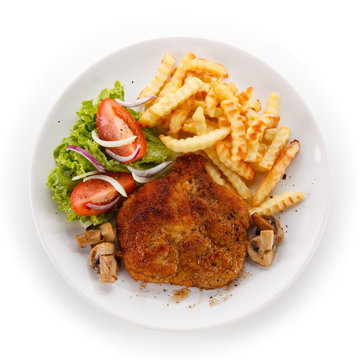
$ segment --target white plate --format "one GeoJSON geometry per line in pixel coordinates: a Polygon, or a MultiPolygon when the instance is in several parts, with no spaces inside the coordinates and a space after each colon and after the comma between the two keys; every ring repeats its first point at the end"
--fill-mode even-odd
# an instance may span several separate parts
{"type": "Polygon", "coordinates": [[[189,38],[167,38],[143,42],[118,51],[98,62],[76,79],[64,92],[51,111],[41,131],[35,151],[31,179],[31,194],[34,219],[42,242],[52,262],[67,282],[83,297],[116,316],[149,327],[165,329],[193,329],[209,327],[240,319],[264,307],[286,290],[302,271],[310,259],[320,239],[326,220],[329,202],[329,174],[325,148],[314,118],[300,97],[289,83],[267,65],[241,50],[225,44],[208,40],[189,38]],[[89,248],[79,249],[74,236],[84,230],[79,224],[68,222],[65,215],[58,210],[45,183],[49,172],[54,167],[53,150],[69,132],[76,120],[76,112],[83,100],[95,98],[101,89],[112,86],[115,80],[120,80],[125,86],[125,99],[135,99],[138,93],[152,78],[165,51],[172,53],[179,60],[188,50],[201,57],[225,64],[232,80],[240,90],[250,86],[254,86],[254,96],[265,103],[268,93],[275,91],[280,94],[281,101],[280,106],[281,124],[289,126],[292,131],[291,137],[301,141],[301,151],[287,170],[287,179],[279,182],[274,193],[297,190],[305,193],[306,199],[302,204],[281,214],[281,221],[287,233],[270,268],[262,268],[247,261],[245,270],[250,274],[237,280],[230,288],[210,291],[192,290],[189,298],[176,305],[169,300],[176,286],[150,284],[143,288],[131,278],[123,268],[120,272],[118,281],[113,284],[101,284],[87,264],[89,248]],[[219,304],[210,307],[214,302],[219,304]]]}

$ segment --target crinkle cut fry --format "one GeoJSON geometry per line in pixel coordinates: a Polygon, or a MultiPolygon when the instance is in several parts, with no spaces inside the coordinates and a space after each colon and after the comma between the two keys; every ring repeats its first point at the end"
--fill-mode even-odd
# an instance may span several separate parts
{"type": "Polygon", "coordinates": [[[174,93],[169,92],[160,98],[158,102],[146,110],[141,116],[139,120],[140,124],[144,126],[154,126],[160,118],[165,116],[171,113],[171,111],[184,102],[198,91],[202,87],[203,83],[199,78],[193,78],[180,88],[174,93]]]}
{"type": "Polygon", "coordinates": [[[233,162],[239,161],[245,157],[247,152],[246,133],[245,125],[243,116],[241,115],[237,105],[234,100],[224,100],[221,102],[221,106],[231,126],[232,150],[231,148],[232,158],[233,162]]]}
{"type": "Polygon", "coordinates": [[[278,158],[270,171],[266,175],[264,179],[259,186],[256,191],[254,195],[251,199],[251,205],[254,207],[259,206],[270,193],[274,187],[284,173],[287,167],[299,151],[300,149],[300,144],[298,140],[293,140],[285,149],[278,158]]]}
{"type": "Polygon", "coordinates": [[[256,174],[254,170],[251,165],[242,160],[234,162],[231,159],[231,144],[229,148],[225,141],[219,141],[216,145],[216,151],[218,155],[221,162],[230,169],[235,172],[240,176],[250,181],[253,180],[256,174]]]}
{"type": "Polygon", "coordinates": [[[191,71],[199,71],[206,72],[211,75],[214,75],[218,77],[228,77],[228,74],[224,66],[220,64],[208,60],[200,59],[196,58],[188,63],[187,68],[191,71]]]}
{"type": "Polygon", "coordinates": [[[139,98],[150,96],[155,96],[159,94],[160,90],[164,85],[166,81],[170,75],[173,67],[175,63],[175,59],[170,53],[165,53],[160,66],[157,73],[151,83],[142,90],[139,95],[139,98]]]}
{"type": "Polygon", "coordinates": [[[160,140],[170,149],[176,152],[193,152],[206,149],[215,145],[219,141],[225,138],[230,132],[230,128],[220,128],[215,130],[208,132],[204,134],[177,140],[171,137],[162,135],[159,136],[160,140]]]}
{"type": "Polygon", "coordinates": [[[286,192],[279,195],[274,195],[273,197],[266,200],[258,207],[250,208],[249,210],[250,214],[257,213],[260,215],[268,216],[282,211],[289,207],[294,205],[299,202],[303,200],[304,196],[303,192],[286,192]]]}
{"type": "Polygon", "coordinates": [[[220,161],[216,152],[213,148],[209,148],[205,150],[206,155],[214,162],[214,163],[224,174],[235,189],[242,198],[247,199],[251,197],[252,196],[252,192],[236,173],[232,171],[228,168],[220,161]]]}

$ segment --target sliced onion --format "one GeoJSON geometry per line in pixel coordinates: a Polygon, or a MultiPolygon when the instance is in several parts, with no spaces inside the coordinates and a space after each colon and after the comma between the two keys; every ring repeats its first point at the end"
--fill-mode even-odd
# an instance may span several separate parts
{"type": "Polygon", "coordinates": [[[117,99],[115,99],[116,102],[125,107],[126,107],[130,108],[139,106],[153,99],[154,98],[156,98],[156,96],[151,96],[147,97],[141,98],[135,101],[131,102],[127,102],[117,99]]]}
{"type": "Polygon", "coordinates": [[[158,178],[159,176],[159,174],[154,175],[149,177],[143,177],[139,176],[134,173],[132,173],[133,178],[136,182],[141,183],[147,183],[153,180],[158,178]]]}
{"type": "Polygon", "coordinates": [[[127,157],[118,155],[114,153],[108,149],[105,149],[106,153],[114,159],[120,162],[128,162],[132,160],[139,154],[140,150],[140,144],[139,144],[133,153],[134,154],[132,154],[128,156],[127,157]]]}
{"type": "Polygon", "coordinates": [[[95,176],[90,176],[86,178],[83,180],[84,182],[92,179],[98,179],[103,180],[111,184],[122,196],[127,197],[126,191],[124,189],[116,180],[111,177],[107,175],[93,175],[95,176]]]}
{"type": "Polygon", "coordinates": [[[95,142],[104,147],[110,148],[113,147],[117,147],[129,144],[130,143],[134,142],[137,136],[134,136],[124,139],[112,141],[106,141],[99,138],[97,133],[94,129],[92,132],[92,137],[95,142]]]}
{"type": "Polygon", "coordinates": [[[133,174],[134,174],[139,177],[145,177],[143,178],[154,176],[152,175],[156,175],[167,168],[168,167],[174,162],[172,161],[166,161],[152,168],[145,170],[138,170],[131,167],[132,166],[127,166],[127,169],[133,174]]]}
{"type": "Polygon", "coordinates": [[[117,198],[108,204],[104,205],[98,205],[90,203],[87,203],[86,206],[91,209],[102,211],[107,211],[112,209],[120,199],[120,197],[117,197],[117,198]]]}
{"type": "Polygon", "coordinates": [[[99,172],[96,170],[88,172],[87,172],[83,174],[73,177],[72,180],[75,181],[83,178],[88,176],[97,174],[99,172]]]}
{"type": "Polygon", "coordinates": [[[83,156],[93,164],[101,174],[106,172],[102,165],[96,160],[93,156],[83,149],[77,146],[73,145],[69,145],[66,149],[66,150],[70,150],[78,153],[83,156]]]}

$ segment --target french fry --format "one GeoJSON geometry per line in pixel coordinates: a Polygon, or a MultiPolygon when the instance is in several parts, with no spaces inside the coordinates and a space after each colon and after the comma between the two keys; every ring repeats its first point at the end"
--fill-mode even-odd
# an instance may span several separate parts
{"type": "Polygon", "coordinates": [[[224,174],[240,196],[245,199],[249,199],[252,195],[252,192],[243,181],[236,173],[232,171],[221,162],[216,152],[217,151],[212,148],[211,148],[204,150],[207,155],[213,162],[223,173],[224,174]]]}
{"type": "MultiPolygon", "coordinates": [[[[225,116],[224,111],[221,107],[217,107],[216,106],[215,111],[214,117],[217,118],[224,116],[225,116]]],[[[230,122],[227,123],[230,125],[230,122]]]]}
{"type": "Polygon", "coordinates": [[[204,101],[195,99],[194,100],[192,103],[192,110],[194,110],[194,111],[200,106],[204,107],[204,101]]]}
{"type": "Polygon", "coordinates": [[[169,126],[169,120],[170,122],[169,116],[167,116],[162,118],[157,122],[157,126],[160,131],[161,132],[165,133],[168,132],[169,126]]]}
{"type": "Polygon", "coordinates": [[[259,207],[250,208],[249,210],[250,214],[257,213],[260,215],[268,216],[284,210],[289,207],[296,204],[304,199],[304,194],[301,192],[285,192],[281,194],[273,196],[273,197],[268,199],[262,203],[259,207]]]}
{"type": "Polygon", "coordinates": [[[272,143],[276,135],[277,131],[277,129],[276,128],[272,128],[270,129],[265,129],[262,141],[266,144],[268,144],[268,145],[272,143]]]}
{"type": "Polygon", "coordinates": [[[268,114],[279,115],[279,95],[276,93],[269,93],[267,104],[264,110],[264,114],[268,114]]]}
{"type": "Polygon", "coordinates": [[[266,107],[264,110],[264,114],[269,114],[273,115],[272,121],[269,123],[268,128],[276,128],[280,120],[279,111],[279,95],[276,93],[270,93],[268,97],[268,99],[266,107]]]}
{"type": "Polygon", "coordinates": [[[221,82],[217,82],[213,84],[212,83],[212,87],[219,100],[223,101],[224,100],[234,100],[238,105],[238,100],[236,96],[234,94],[231,88],[228,84],[221,82]]]}
{"type": "Polygon", "coordinates": [[[204,101],[210,89],[210,84],[206,83],[203,83],[203,86],[196,95],[196,99],[199,100],[204,101]]]}
{"type": "Polygon", "coordinates": [[[175,108],[184,102],[198,91],[202,87],[203,83],[201,80],[195,77],[188,81],[185,85],[180,88],[174,93],[168,92],[164,96],[160,98],[158,102],[146,110],[141,116],[139,120],[139,123],[144,126],[154,126],[159,118],[163,117],[169,114],[175,108]]]}
{"type": "Polygon", "coordinates": [[[187,119],[192,109],[194,99],[195,98],[191,97],[188,99],[182,104],[175,109],[171,114],[169,120],[169,133],[173,134],[177,134],[187,119]]]}
{"type": "Polygon", "coordinates": [[[265,144],[261,142],[260,141],[258,148],[258,152],[263,155],[264,155],[268,148],[269,147],[265,144]]]}
{"type": "Polygon", "coordinates": [[[191,73],[195,76],[199,78],[205,83],[211,84],[212,83],[220,80],[223,78],[213,75],[211,75],[205,72],[201,71],[192,71],[191,73]]]}
{"type": "Polygon", "coordinates": [[[224,186],[228,188],[230,190],[236,194],[238,194],[238,193],[231,183],[225,178],[224,180],[225,182],[224,186]]]}
{"type": "Polygon", "coordinates": [[[229,122],[226,116],[224,115],[222,115],[217,117],[218,122],[218,126],[221,127],[223,127],[230,126],[229,122]]]}
{"type": "Polygon", "coordinates": [[[255,111],[256,112],[260,112],[261,110],[261,104],[259,100],[258,99],[252,102],[248,102],[246,103],[242,106],[244,111],[251,109],[255,111]]]}
{"type": "Polygon", "coordinates": [[[203,108],[200,106],[199,106],[192,116],[193,122],[195,126],[196,132],[197,135],[201,135],[206,133],[207,131],[207,127],[206,120],[204,114],[203,108]]]}
{"type": "Polygon", "coordinates": [[[214,145],[219,141],[223,139],[230,133],[231,129],[229,127],[225,128],[221,128],[208,132],[204,134],[186,138],[178,140],[173,138],[169,136],[160,135],[159,137],[162,142],[170,149],[176,152],[193,152],[206,149],[214,145]]]}
{"type": "Polygon", "coordinates": [[[216,95],[213,89],[211,87],[205,98],[204,103],[204,110],[205,114],[210,116],[211,117],[215,117],[215,110],[218,103],[218,100],[216,95]]]}
{"type": "Polygon", "coordinates": [[[159,94],[160,90],[164,85],[166,81],[170,75],[173,67],[175,63],[175,59],[170,53],[165,53],[160,66],[157,73],[151,83],[142,90],[139,95],[139,98],[150,96],[155,96],[159,94]]]}
{"type": "Polygon", "coordinates": [[[153,81],[140,93],[139,97],[154,95],[159,97],[146,104],[146,111],[141,115],[139,123],[144,126],[158,126],[164,133],[168,132],[170,136],[160,135],[161,141],[170,149],[176,152],[195,152],[206,158],[205,169],[216,183],[227,187],[249,201],[252,207],[251,211],[266,215],[281,211],[302,200],[304,194],[295,192],[282,194],[267,198],[301,147],[296,139],[286,147],[290,134],[290,129],[286,127],[277,128],[280,119],[279,110],[279,95],[274,92],[269,94],[265,108],[260,115],[261,105],[259,100],[251,100],[253,95],[253,87],[249,86],[246,90],[239,92],[235,84],[222,81],[228,74],[223,65],[203,59],[197,58],[191,52],[185,55],[178,66],[174,68],[174,58],[166,53],[153,81]],[[259,172],[268,172],[253,195],[244,180],[252,181],[259,172]]]}
{"type": "Polygon", "coordinates": [[[257,165],[265,171],[270,171],[275,161],[281,152],[282,152],[286,145],[289,139],[290,135],[290,129],[287,127],[281,127],[279,130],[270,146],[269,146],[262,159],[257,165]]]}
{"type": "Polygon", "coordinates": [[[224,66],[220,64],[208,60],[200,59],[195,59],[191,61],[190,61],[187,66],[188,70],[192,71],[196,71],[205,72],[211,75],[214,75],[218,77],[228,77],[228,74],[224,66]]]}
{"type": "Polygon", "coordinates": [[[234,95],[236,95],[238,91],[237,87],[236,87],[235,83],[231,82],[233,83],[226,83],[226,84],[233,94],[234,95]]]}
{"type": "Polygon", "coordinates": [[[264,179],[259,186],[256,191],[254,195],[251,199],[251,205],[254,207],[260,205],[269,194],[284,173],[287,167],[299,151],[300,149],[300,144],[298,140],[293,140],[285,149],[278,158],[274,164],[272,168],[266,175],[264,179]]]}
{"type": "Polygon", "coordinates": [[[183,131],[193,134],[196,134],[196,129],[195,125],[192,120],[191,122],[188,122],[184,123],[183,127],[182,128],[183,131]]]}
{"type": "Polygon", "coordinates": [[[231,151],[232,155],[232,162],[238,161],[242,159],[246,156],[247,150],[247,145],[245,137],[246,131],[244,122],[243,118],[240,114],[237,105],[234,100],[223,100],[221,103],[221,107],[231,125],[232,149],[231,151]]]}
{"type": "Polygon", "coordinates": [[[214,182],[220,185],[225,185],[225,181],[221,176],[221,174],[217,167],[212,163],[209,161],[208,160],[205,164],[205,169],[214,182]]]}
{"type": "MultiPolygon", "coordinates": [[[[207,129],[209,130],[213,130],[219,127],[218,125],[218,121],[214,119],[207,118],[206,121],[207,129]]],[[[227,127],[230,125],[228,124],[224,125],[226,126],[219,126],[222,127],[227,127]]]]}
{"type": "Polygon", "coordinates": [[[256,162],[257,158],[259,143],[263,135],[265,129],[271,121],[271,115],[263,115],[252,121],[246,133],[247,147],[247,154],[244,160],[250,162],[256,162]]]}
{"type": "Polygon", "coordinates": [[[231,170],[235,172],[240,176],[250,181],[254,179],[256,173],[255,172],[251,165],[242,160],[237,161],[233,162],[231,158],[231,143],[228,147],[225,141],[219,141],[216,145],[216,151],[220,161],[231,170]]]}
{"type": "Polygon", "coordinates": [[[278,115],[271,115],[271,120],[267,128],[269,129],[272,128],[276,128],[278,125],[280,120],[280,116],[278,115]]]}
{"type": "Polygon", "coordinates": [[[207,159],[207,161],[205,164],[205,169],[215,183],[222,185],[226,187],[233,192],[237,194],[237,192],[234,188],[227,180],[222,177],[220,172],[218,169],[206,155],[206,154],[201,153],[200,155],[201,155],[207,159]]]}
{"type": "Polygon", "coordinates": [[[247,129],[249,128],[252,122],[260,117],[260,115],[254,110],[250,108],[244,113],[245,115],[245,125],[247,129]]]}
{"type": "Polygon", "coordinates": [[[253,87],[250,86],[244,91],[239,94],[236,95],[240,104],[241,105],[245,105],[252,97],[253,91],[253,87]]]}
{"type": "Polygon", "coordinates": [[[176,91],[182,86],[185,76],[186,76],[187,68],[188,63],[194,59],[195,59],[195,55],[191,53],[187,53],[182,59],[180,63],[177,67],[169,82],[163,88],[160,93],[160,96],[164,96],[164,95],[169,92],[173,92],[172,93],[176,91]]]}

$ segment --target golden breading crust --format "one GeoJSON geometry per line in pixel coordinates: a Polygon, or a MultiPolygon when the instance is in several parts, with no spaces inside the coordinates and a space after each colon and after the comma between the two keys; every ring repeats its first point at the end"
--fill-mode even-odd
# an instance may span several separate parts
{"type": "Polygon", "coordinates": [[[137,193],[131,195],[123,204],[117,216],[117,233],[124,266],[135,280],[158,283],[170,283],[189,287],[193,286],[209,289],[222,287],[237,277],[241,271],[246,257],[247,230],[251,224],[247,206],[241,198],[225,187],[214,183],[204,169],[204,160],[200,155],[188,154],[177,159],[172,172],[167,177],[154,180],[141,187],[137,193]]]}

